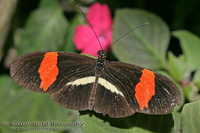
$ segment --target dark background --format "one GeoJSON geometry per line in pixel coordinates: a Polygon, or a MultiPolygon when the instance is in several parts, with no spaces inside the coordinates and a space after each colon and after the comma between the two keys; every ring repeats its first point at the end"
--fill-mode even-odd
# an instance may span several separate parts
{"type": "MultiPolygon", "coordinates": [[[[69,21],[74,17],[77,11],[75,7],[76,3],[84,7],[89,7],[92,3],[97,2],[104,3],[108,5],[112,13],[113,18],[114,17],[116,9],[129,7],[132,8],[137,8],[144,9],[148,11],[152,12],[161,17],[168,25],[171,31],[181,29],[186,29],[200,37],[200,9],[199,11],[200,4],[200,0],[167,0],[163,1],[159,0],[97,0],[99,1],[91,0],[58,0],[63,10],[64,14],[69,21]]],[[[10,25],[9,31],[6,37],[5,42],[3,49],[4,53],[3,58],[0,63],[0,74],[5,73],[9,73],[9,67],[5,67],[4,63],[9,49],[14,46],[13,35],[16,28],[23,28],[31,12],[38,7],[40,0],[18,0],[16,7],[14,11],[10,25]]],[[[178,40],[172,37],[170,43],[168,50],[170,50],[177,56],[182,53],[181,48],[177,44],[178,40]]]]}

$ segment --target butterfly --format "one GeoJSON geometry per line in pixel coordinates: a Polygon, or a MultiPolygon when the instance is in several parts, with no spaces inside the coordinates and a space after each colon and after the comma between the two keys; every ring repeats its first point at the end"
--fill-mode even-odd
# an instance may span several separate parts
{"type": "Polygon", "coordinates": [[[126,117],[138,112],[148,114],[167,114],[173,112],[174,107],[181,103],[181,94],[177,86],[170,79],[163,75],[145,68],[135,65],[114,61],[106,61],[107,53],[103,49],[98,52],[98,58],[96,59],[81,54],[65,52],[52,52],[40,51],[28,53],[21,56],[10,66],[10,74],[13,80],[19,85],[29,90],[48,94],[51,99],[63,107],[70,109],[82,111],[83,110],[93,110],[98,113],[106,114],[112,117],[126,117]]]}

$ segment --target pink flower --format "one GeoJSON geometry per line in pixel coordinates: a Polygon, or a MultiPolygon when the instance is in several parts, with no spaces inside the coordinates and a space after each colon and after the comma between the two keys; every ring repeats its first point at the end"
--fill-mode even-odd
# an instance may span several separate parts
{"type": "MultiPolygon", "coordinates": [[[[103,49],[104,49],[111,45],[112,41],[112,28],[113,22],[112,20],[110,11],[107,5],[104,4],[102,5],[98,3],[96,3],[91,6],[90,6],[86,15],[98,37],[98,39],[99,39],[103,49]]],[[[88,54],[97,57],[97,52],[102,49],[94,33],[89,25],[78,25],[75,30],[75,34],[73,40],[77,49],[81,51],[81,53],[88,54]]]]}

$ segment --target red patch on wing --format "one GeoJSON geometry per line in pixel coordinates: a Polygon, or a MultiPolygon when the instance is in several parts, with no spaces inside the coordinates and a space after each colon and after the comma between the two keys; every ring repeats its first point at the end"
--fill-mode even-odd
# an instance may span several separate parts
{"type": "Polygon", "coordinates": [[[155,93],[155,76],[153,72],[149,70],[145,69],[143,69],[141,79],[140,77],[140,82],[136,85],[135,90],[136,91],[135,96],[138,103],[140,107],[140,110],[144,109],[144,107],[148,108],[148,103],[152,97],[155,93]]]}
{"type": "Polygon", "coordinates": [[[44,58],[41,63],[39,68],[38,71],[40,74],[40,79],[42,80],[40,86],[40,88],[43,88],[43,91],[47,91],[49,87],[57,78],[58,73],[59,71],[57,65],[57,56],[58,56],[57,52],[47,52],[44,56],[44,58]]]}

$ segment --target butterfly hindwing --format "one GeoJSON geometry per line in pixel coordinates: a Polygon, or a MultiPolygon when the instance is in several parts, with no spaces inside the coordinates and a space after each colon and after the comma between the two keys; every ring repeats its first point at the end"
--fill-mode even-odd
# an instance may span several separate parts
{"type": "Polygon", "coordinates": [[[106,73],[103,71],[98,81],[97,91],[96,94],[95,99],[94,110],[99,113],[107,114],[111,117],[122,117],[129,116],[135,113],[135,111],[131,108],[122,92],[116,86],[118,85],[113,84],[115,79],[116,78],[106,76],[106,73]],[[113,79],[110,79],[111,78],[113,79]]]}

